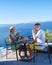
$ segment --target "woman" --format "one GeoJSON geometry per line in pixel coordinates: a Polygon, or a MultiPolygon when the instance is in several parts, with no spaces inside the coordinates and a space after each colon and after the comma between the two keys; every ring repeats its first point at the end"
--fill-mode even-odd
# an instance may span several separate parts
{"type": "MultiPolygon", "coordinates": [[[[17,43],[16,49],[17,47],[18,49],[17,53],[18,57],[18,60],[21,60],[20,53],[20,44],[18,44],[18,40],[20,36],[19,33],[15,34],[15,30],[16,30],[14,26],[11,26],[10,28],[10,32],[9,36],[11,44],[12,43],[17,43]]],[[[15,50],[15,47],[13,46],[10,47],[12,48],[10,49],[15,50]]]]}
{"type": "Polygon", "coordinates": [[[13,42],[17,41],[17,40],[19,37],[20,36],[19,33],[15,34],[15,29],[16,31],[15,27],[11,26],[10,29],[10,35],[9,35],[12,43],[13,42]]]}

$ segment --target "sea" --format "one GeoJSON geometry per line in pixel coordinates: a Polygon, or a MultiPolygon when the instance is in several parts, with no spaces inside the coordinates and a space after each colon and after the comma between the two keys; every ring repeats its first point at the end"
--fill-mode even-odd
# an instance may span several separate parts
{"type": "MultiPolygon", "coordinates": [[[[24,37],[32,36],[32,29],[34,28],[34,24],[37,22],[33,23],[27,23],[15,24],[0,24],[0,47],[6,47],[5,41],[6,40],[4,39],[9,37],[9,30],[10,26],[14,26],[16,29],[16,33],[18,33],[19,32],[21,36],[26,36],[24,37]]],[[[41,28],[45,31],[48,29],[52,31],[52,21],[50,22],[38,22],[41,24],[41,28]]]]}

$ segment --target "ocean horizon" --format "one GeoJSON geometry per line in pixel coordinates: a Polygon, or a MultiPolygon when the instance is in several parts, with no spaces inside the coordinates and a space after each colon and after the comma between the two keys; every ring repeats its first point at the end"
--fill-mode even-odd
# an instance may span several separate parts
{"type": "MultiPolygon", "coordinates": [[[[5,47],[6,47],[4,39],[7,38],[8,38],[9,34],[9,30],[10,26],[15,26],[16,30],[16,32],[19,32],[21,36],[26,36],[24,37],[31,36],[32,36],[32,30],[34,26],[35,23],[24,23],[22,24],[0,24],[0,46],[5,47]]],[[[48,29],[52,31],[52,22],[40,22],[41,26],[41,28],[45,31],[48,29]]]]}

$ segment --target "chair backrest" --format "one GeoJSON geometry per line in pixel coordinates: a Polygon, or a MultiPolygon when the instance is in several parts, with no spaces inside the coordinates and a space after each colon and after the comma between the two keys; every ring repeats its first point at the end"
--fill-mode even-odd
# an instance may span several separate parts
{"type": "Polygon", "coordinates": [[[11,43],[8,38],[5,38],[5,43],[7,44],[11,44],[11,43]]]}

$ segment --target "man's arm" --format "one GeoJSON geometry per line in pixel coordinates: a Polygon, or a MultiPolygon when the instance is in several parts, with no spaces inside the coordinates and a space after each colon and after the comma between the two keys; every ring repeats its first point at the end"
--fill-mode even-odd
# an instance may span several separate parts
{"type": "Polygon", "coordinates": [[[35,30],[34,28],[32,31],[32,35],[34,40],[37,41],[38,36],[36,36],[34,32],[35,30]]]}

